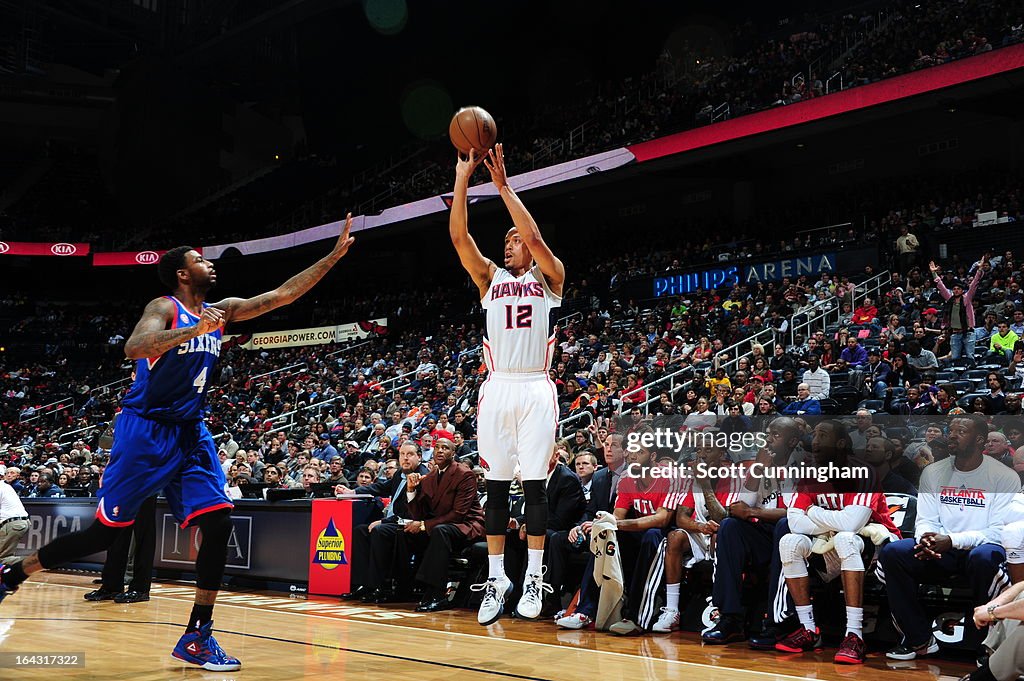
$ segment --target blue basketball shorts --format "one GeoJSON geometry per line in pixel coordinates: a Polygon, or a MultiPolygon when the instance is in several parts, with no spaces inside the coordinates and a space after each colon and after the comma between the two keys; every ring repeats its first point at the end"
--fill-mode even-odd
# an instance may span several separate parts
{"type": "Polygon", "coordinates": [[[159,422],[124,411],[118,417],[110,461],[103,474],[98,494],[99,502],[96,515],[99,521],[109,526],[120,527],[131,525],[143,501],[163,490],[171,511],[182,527],[187,527],[192,520],[204,513],[233,506],[225,491],[226,478],[218,458],[213,438],[202,421],[171,423],[159,422]]]}

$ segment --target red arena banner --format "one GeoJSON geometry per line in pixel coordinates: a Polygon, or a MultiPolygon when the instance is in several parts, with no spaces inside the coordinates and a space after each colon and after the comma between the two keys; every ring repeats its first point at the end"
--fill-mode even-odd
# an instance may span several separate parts
{"type": "Polygon", "coordinates": [[[122,266],[155,265],[166,251],[164,250],[145,250],[141,251],[117,252],[98,252],[93,254],[93,266],[122,266]]]}
{"type": "Polygon", "coordinates": [[[56,243],[44,242],[10,242],[0,241],[0,255],[33,256],[69,256],[74,257],[87,256],[90,251],[90,243],[74,243],[60,242],[56,243]]]}
{"type": "Polygon", "coordinates": [[[312,514],[309,543],[309,593],[314,594],[337,596],[350,591],[352,548],[351,539],[353,528],[353,504],[352,500],[314,499],[312,503],[312,514]]]}

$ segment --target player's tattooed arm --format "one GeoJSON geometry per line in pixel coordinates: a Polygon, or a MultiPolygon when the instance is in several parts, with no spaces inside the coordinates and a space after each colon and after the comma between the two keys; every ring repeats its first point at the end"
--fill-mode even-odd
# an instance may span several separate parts
{"type": "Polygon", "coordinates": [[[346,254],[354,239],[350,234],[352,223],[352,217],[350,212],[346,218],[343,230],[332,251],[316,263],[289,279],[276,289],[247,299],[239,298],[228,298],[213,304],[212,307],[223,310],[226,316],[225,321],[240,321],[257,317],[277,308],[291,303],[307,292],[326,275],[329,270],[346,254]]]}
{"type": "Polygon", "coordinates": [[[148,304],[125,346],[125,356],[131,360],[156,357],[200,334],[207,332],[215,321],[206,318],[218,316],[204,314],[200,323],[194,326],[175,329],[167,329],[168,324],[172,321],[176,309],[173,303],[165,298],[157,298],[148,304]]]}

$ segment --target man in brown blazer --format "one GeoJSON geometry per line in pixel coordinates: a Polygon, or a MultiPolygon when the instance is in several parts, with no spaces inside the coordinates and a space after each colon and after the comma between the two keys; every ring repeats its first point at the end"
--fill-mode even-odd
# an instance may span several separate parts
{"type": "Polygon", "coordinates": [[[422,557],[416,579],[428,586],[424,599],[415,610],[422,612],[435,612],[450,607],[446,591],[448,580],[448,566],[451,555],[461,551],[467,546],[484,537],[483,511],[478,501],[476,476],[466,464],[454,462],[455,445],[448,431],[436,431],[433,455],[435,470],[425,476],[413,472],[407,476],[407,495],[411,520],[404,527],[404,538],[411,551],[422,557]]]}

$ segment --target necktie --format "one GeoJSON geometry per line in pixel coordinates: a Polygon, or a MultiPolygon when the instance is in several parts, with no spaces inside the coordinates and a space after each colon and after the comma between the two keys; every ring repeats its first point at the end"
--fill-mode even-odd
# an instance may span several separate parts
{"type": "Polygon", "coordinates": [[[404,494],[406,486],[406,477],[403,472],[401,475],[401,482],[388,507],[385,516],[386,518],[390,518],[395,515],[394,508],[395,510],[395,505],[402,494],[404,494]]]}

